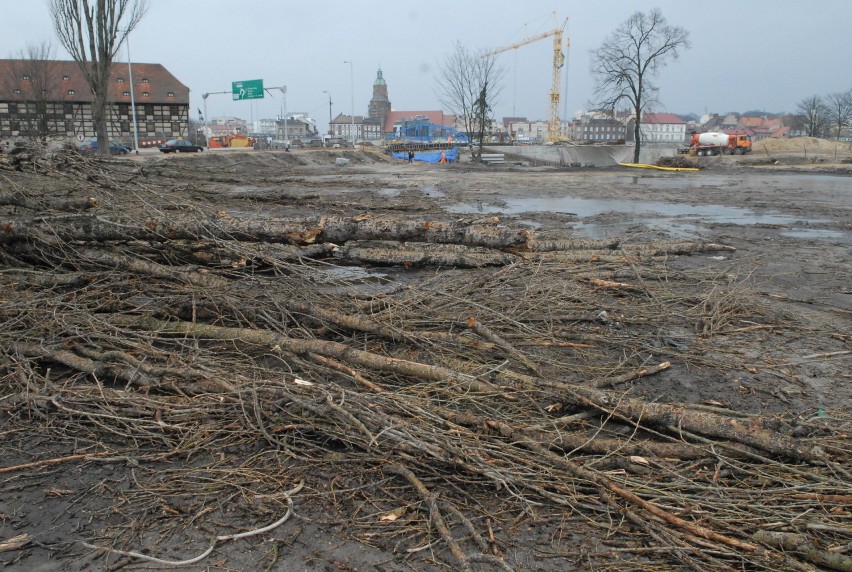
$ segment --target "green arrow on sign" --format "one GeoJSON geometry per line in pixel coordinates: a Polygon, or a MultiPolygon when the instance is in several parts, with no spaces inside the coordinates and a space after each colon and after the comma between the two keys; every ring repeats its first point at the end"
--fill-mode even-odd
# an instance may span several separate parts
{"type": "Polygon", "coordinates": [[[263,80],[251,80],[232,82],[232,94],[233,100],[242,100],[263,98],[264,96],[263,80]]]}

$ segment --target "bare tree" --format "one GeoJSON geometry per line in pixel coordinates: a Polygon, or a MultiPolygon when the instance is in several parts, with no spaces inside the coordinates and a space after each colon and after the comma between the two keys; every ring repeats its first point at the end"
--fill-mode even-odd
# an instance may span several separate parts
{"type": "Polygon", "coordinates": [[[849,125],[852,118],[852,90],[830,94],[826,98],[827,119],[834,129],[837,139],[841,136],[843,128],[849,125]]]}
{"type": "Polygon", "coordinates": [[[827,125],[827,121],[828,109],[820,96],[815,95],[798,102],[797,109],[804,122],[804,130],[806,135],[813,137],[818,137],[822,136],[827,125]]]}
{"type": "Polygon", "coordinates": [[[92,113],[100,153],[105,154],[109,152],[108,145],[107,114],[106,110],[109,82],[114,57],[129,32],[139,23],[147,9],[146,0],[90,0],[58,0],[50,0],[50,10],[56,32],[62,45],[79,65],[93,94],[92,113]]]}
{"type": "Polygon", "coordinates": [[[53,61],[53,48],[49,41],[30,44],[18,52],[18,57],[11,62],[9,75],[3,78],[4,87],[8,93],[17,95],[20,100],[18,112],[19,132],[23,135],[32,139],[42,139],[55,130],[55,124],[50,121],[49,104],[56,93],[57,84],[53,61]]]}
{"type": "Polygon", "coordinates": [[[504,70],[497,66],[494,56],[473,54],[458,41],[454,50],[446,56],[441,69],[441,103],[452,113],[461,118],[465,130],[468,134],[472,146],[475,139],[478,143],[477,156],[481,156],[484,136],[492,128],[491,110],[500,92],[499,83],[504,74],[504,70]]]}
{"type": "Polygon", "coordinates": [[[657,87],[650,81],[670,59],[677,59],[680,50],[689,47],[689,34],[683,27],[670,26],[657,8],[648,13],[636,12],[616,29],[592,55],[592,73],[596,81],[595,94],[597,107],[613,110],[620,104],[629,103],[635,118],[634,133],[635,144],[633,161],[638,163],[641,143],[640,126],[643,112],[656,101],[657,87]]]}

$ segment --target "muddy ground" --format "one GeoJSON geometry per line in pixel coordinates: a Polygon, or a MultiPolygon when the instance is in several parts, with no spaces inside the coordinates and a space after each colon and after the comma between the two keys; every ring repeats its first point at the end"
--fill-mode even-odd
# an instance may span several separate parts
{"type": "MultiPolygon", "coordinates": [[[[852,281],[852,169],[846,156],[818,161],[792,153],[761,157],[716,157],[699,159],[701,172],[669,172],[615,168],[562,169],[550,167],[404,164],[371,152],[297,150],[293,152],[212,152],[183,156],[145,156],[110,161],[122,173],[141,168],[150,183],[166,176],[172,191],[208,203],[212,210],[260,214],[312,215],[318,211],[350,217],[360,213],[449,213],[460,218],[499,216],[502,224],[532,229],[538,236],[556,239],[621,237],[629,241],[699,240],[736,247],[735,251],[697,253],[670,259],[671,269],[699,270],[741,283],[757,301],[794,325],[778,330],[766,327],[721,368],[705,368],[688,356],[697,343],[707,353],[714,347],[700,344],[696,332],[669,331],[657,353],[672,362],[671,368],[632,388],[635,395],[668,402],[721,404],[734,410],[809,419],[848,409],[852,396],[852,281]],[[346,167],[334,164],[340,156],[350,159],[346,167]]],[[[3,570],[157,570],[164,566],[86,548],[80,542],[113,537],[112,531],[135,527],[124,519],[121,504],[134,486],[134,465],[118,460],[89,459],[0,473],[0,543],[19,534],[29,534],[29,544],[0,553],[3,570]]],[[[268,534],[222,544],[208,557],[186,570],[446,570],[455,567],[445,548],[421,538],[422,546],[407,544],[404,536],[374,538],[359,518],[355,524],[319,483],[344,483],[352,488],[369,484],[346,481],[346,475],[319,471],[289,522],[268,534]]],[[[595,535],[587,530],[564,530],[554,514],[508,519],[494,507],[497,542],[509,566],[517,570],[599,569],[578,555],[594,549],[595,535]]],[[[78,443],[47,422],[28,419],[0,403],[0,468],[75,455],[78,443]]],[[[199,520],[199,537],[172,528],[169,518],[192,504],[190,499],[172,498],[149,508],[158,515],[155,529],[134,532],[133,542],[121,548],[188,558],[207,547],[202,539],[234,525],[242,513],[217,512],[213,518],[199,520]]],[[[2,171],[3,185],[64,184],[61,174],[38,178],[25,172],[2,171]]],[[[384,275],[402,281],[434,276],[435,269],[389,269],[384,275]]],[[[253,443],[233,453],[247,457],[269,455],[261,444],[253,443]]],[[[281,514],[258,498],[259,512],[272,520],[281,514]]],[[[614,559],[604,568],[629,569],[643,565],[614,559]]],[[[173,462],[163,462],[162,471],[176,471],[173,462]]],[[[207,459],[184,459],[187,466],[207,459]]]]}

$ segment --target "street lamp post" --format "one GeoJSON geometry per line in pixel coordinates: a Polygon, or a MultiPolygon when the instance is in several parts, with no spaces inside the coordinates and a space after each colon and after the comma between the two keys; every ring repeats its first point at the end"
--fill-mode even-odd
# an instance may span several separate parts
{"type": "Polygon", "coordinates": [[[137,156],[139,152],[138,129],[137,118],[135,103],[134,87],[133,80],[129,40],[129,33],[127,33],[125,39],[127,50],[129,84],[130,84],[131,107],[131,111],[133,118],[134,140],[134,149],[137,156]]]}
{"type": "Polygon", "coordinates": [[[202,96],[204,104],[203,129],[205,140],[205,144],[209,147],[209,137],[210,135],[208,126],[209,122],[209,119],[207,107],[207,99],[211,93],[204,92],[202,96]]]}
{"type": "Polygon", "coordinates": [[[324,90],[323,93],[324,93],[328,94],[329,102],[329,118],[328,135],[330,139],[332,136],[332,100],[331,95],[329,91],[324,90]]]}
{"type": "Polygon", "coordinates": [[[284,136],[285,146],[285,150],[289,150],[288,128],[287,111],[286,99],[287,87],[282,85],[279,89],[282,94],[283,108],[284,136]]]}
{"type": "Polygon", "coordinates": [[[351,123],[353,150],[355,147],[356,141],[356,137],[354,115],[354,66],[353,61],[345,61],[342,63],[348,63],[350,66],[351,99],[351,106],[352,112],[351,119],[351,123]]]}

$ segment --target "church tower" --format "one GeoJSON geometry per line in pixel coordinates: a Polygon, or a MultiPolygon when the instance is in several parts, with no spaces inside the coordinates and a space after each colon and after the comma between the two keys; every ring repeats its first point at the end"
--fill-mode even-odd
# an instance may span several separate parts
{"type": "Polygon", "coordinates": [[[369,118],[378,122],[381,126],[383,132],[385,128],[387,119],[389,117],[391,109],[391,104],[388,98],[388,94],[387,85],[380,67],[373,85],[373,94],[369,104],[368,113],[369,118]]]}

